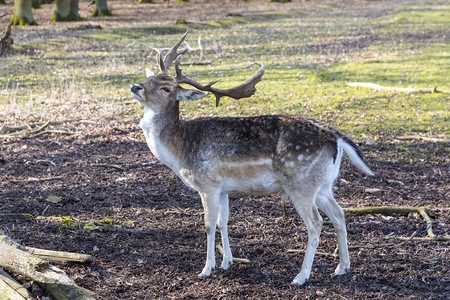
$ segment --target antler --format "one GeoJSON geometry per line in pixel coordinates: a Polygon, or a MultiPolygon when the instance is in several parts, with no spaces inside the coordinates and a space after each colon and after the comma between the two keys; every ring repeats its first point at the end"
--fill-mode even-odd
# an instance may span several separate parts
{"type": "Polygon", "coordinates": [[[177,52],[178,48],[183,42],[189,31],[188,29],[182,37],[181,37],[177,43],[175,43],[165,56],[163,60],[162,58],[160,50],[157,54],[157,55],[156,59],[159,65],[160,71],[166,74],[167,74],[173,62],[178,56],[183,54],[187,52],[188,48],[185,49],[179,52],[177,52]]]}
{"type": "Polygon", "coordinates": [[[236,99],[251,97],[256,91],[255,85],[260,81],[265,71],[263,63],[260,68],[253,76],[248,79],[243,83],[235,87],[227,89],[220,89],[211,86],[213,85],[221,80],[221,78],[210,82],[204,85],[193,80],[193,79],[182,74],[179,66],[181,55],[179,55],[175,62],[176,78],[175,78],[178,84],[185,83],[194,87],[200,90],[210,92],[214,94],[216,98],[216,106],[218,106],[221,97],[226,96],[236,99]]]}

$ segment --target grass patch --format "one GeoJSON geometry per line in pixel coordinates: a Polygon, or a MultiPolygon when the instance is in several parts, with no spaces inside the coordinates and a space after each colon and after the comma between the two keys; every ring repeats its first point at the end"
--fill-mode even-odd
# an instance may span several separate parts
{"type": "MultiPolygon", "coordinates": [[[[350,18],[347,14],[334,13],[319,15],[297,11],[250,15],[235,15],[210,22],[189,23],[180,25],[153,25],[134,28],[118,27],[68,38],[60,37],[22,45],[36,50],[31,56],[22,50],[7,58],[0,58],[0,92],[1,119],[23,123],[33,119],[73,117],[112,119],[118,116],[124,121],[138,122],[143,108],[129,96],[128,85],[145,80],[144,67],[156,69],[151,51],[140,43],[162,48],[172,45],[186,29],[192,29],[187,41],[195,46],[198,36],[202,35],[205,59],[210,59],[213,63],[207,66],[183,66],[184,72],[204,83],[216,78],[223,78],[218,87],[227,88],[242,82],[256,71],[261,60],[266,66],[266,73],[254,97],[240,100],[222,99],[219,108],[215,107],[212,95],[195,102],[181,104],[185,119],[200,116],[243,116],[261,114],[304,114],[340,128],[355,137],[391,137],[403,132],[417,132],[436,135],[448,135],[448,110],[450,86],[448,79],[450,73],[449,46],[440,31],[450,26],[448,17],[450,6],[426,4],[401,9],[388,16],[368,18],[356,11],[350,18]],[[368,82],[397,87],[437,87],[444,93],[430,94],[406,94],[350,87],[345,84],[350,81],[368,82]]],[[[194,61],[198,59],[198,53],[185,56],[182,61],[194,61]]]]}

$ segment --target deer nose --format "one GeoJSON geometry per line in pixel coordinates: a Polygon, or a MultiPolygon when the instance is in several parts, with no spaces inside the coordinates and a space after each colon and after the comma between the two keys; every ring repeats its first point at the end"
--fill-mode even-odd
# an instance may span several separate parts
{"type": "Polygon", "coordinates": [[[137,92],[143,89],[140,85],[136,84],[133,84],[131,87],[131,92],[135,93],[139,93],[137,92]]]}

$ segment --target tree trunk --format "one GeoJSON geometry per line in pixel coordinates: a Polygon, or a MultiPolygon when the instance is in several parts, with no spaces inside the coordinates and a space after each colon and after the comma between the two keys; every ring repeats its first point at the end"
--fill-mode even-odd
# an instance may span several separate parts
{"type": "Polygon", "coordinates": [[[70,0],[55,0],[55,10],[53,15],[51,19],[52,22],[56,22],[67,21],[69,16],[70,10],[70,0]]]}
{"type": "Polygon", "coordinates": [[[55,22],[74,21],[78,21],[83,19],[80,16],[78,11],[79,7],[79,0],[55,0],[55,11],[52,17],[51,21],[55,22]]]}
{"type": "Polygon", "coordinates": [[[96,7],[92,13],[91,15],[94,16],[108,16],[112,15],[112,12],[108,9],[107,4],[107,0],[96,0],[96,7]]]}
{"type": "Polygon", "coordinates": [[[19,26],[28,25],[37,25],[32,14],[32,0],[15,0],[14,10],[13,14],[13,18],[11,22],[12,25],[21,25],[19,26]]]}
{"type": "Polygon", "coordinates": [[[32,0],[32,8],[35,9],[41,8],[41,0],[32,0]]]}
{"type": "Polygon", "coordinates": [[[79,0],[70,0],[70,11],[69,18],[71,19],[70,21],[80,20],[84,19],[79,15],[79,0]]]}

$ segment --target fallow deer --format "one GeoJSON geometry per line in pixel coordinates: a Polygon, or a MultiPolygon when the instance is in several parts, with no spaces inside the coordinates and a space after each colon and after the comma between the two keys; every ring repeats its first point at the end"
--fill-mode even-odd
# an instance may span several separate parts
{"type": "Polygon", "coordinates": [[[283,199],[287,196],[291,199],[295,208],[305,223],[308,233],[308,243],[300,273],[293,280],[292,284],[302,284],[309,279],[314,256],[319,241],[323,220],[316,207],[329,217],[337,232],[337,236],[340,261],[335,271],[336,275],[344,274],[350,266],[347,242],[347,234],[343,210],[334,199],[332,187],[338,175],[344,151],[356,167],[367,175],[373,175],[354,142],[335,129],[300,115],[275,115],[240,118],[202,118],[186,121],[179,118],[179,100],[193,101],[205,96],[209,91],[216,96],[216,105],[223,96],[239,99],[252,96],[256,90],[255,86],[261,79],[264,73],[264,65],[243,84],[229,89],[221,89],[211,86],[219,81],[201,84],[182,74],[179,63],[182,55],[177,49],[186,37],[187,31],[163,58],[159,52],[156,59],[160,70],[156,75],[148,69],[146,82],[131,85],[131,95],[144,105],[144,115],[140,123],[148,145],[154,156],[177,174],[186,185],[199,192],[204,209],[204,218],[207,236],[207,249],[206,264],[198,277],[208,277],[215,267],[215,233],[217,225],[221,233],[224,252],[221,268],[228,269],[233,261],[228,237],[227,226],[229,215],[229,193],[264,195],[281,192],[283,199]],[[174,61],[176,76],[172,77],[167,73],[174,61]],[[196,90],[182,88],[181,84],[192,85],[196,90]]]}

